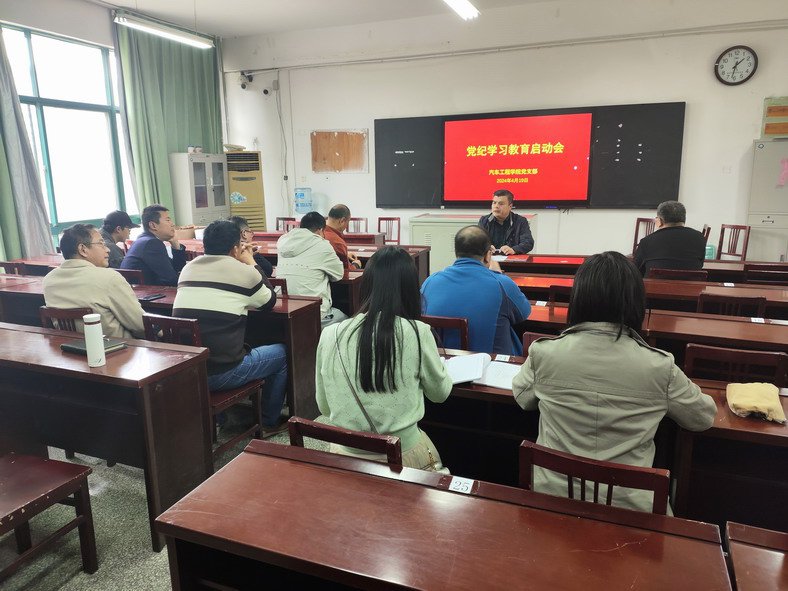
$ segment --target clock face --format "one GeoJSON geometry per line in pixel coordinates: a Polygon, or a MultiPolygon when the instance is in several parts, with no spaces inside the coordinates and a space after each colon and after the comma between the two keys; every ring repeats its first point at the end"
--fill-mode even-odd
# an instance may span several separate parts
{"type": "Polygon", "coordinates": [[[714,71],[718,80],[724,84],[729,85],[736,85],[741,84],[750,79],[757,69],[758,61],[756,53],[751,48],[744,46],[735,46],[726,50],[718,57],[714,67],[714,71]]]}

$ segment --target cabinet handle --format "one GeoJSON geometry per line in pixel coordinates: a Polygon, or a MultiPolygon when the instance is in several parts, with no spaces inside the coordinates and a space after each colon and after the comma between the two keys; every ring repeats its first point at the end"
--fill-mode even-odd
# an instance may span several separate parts
{"type": "Polygon", "coordinates": [[[767,220],[762,220],[761,224],[762,223],[769,223],[774,224],[775,220],[771,219],[767,220]]]}

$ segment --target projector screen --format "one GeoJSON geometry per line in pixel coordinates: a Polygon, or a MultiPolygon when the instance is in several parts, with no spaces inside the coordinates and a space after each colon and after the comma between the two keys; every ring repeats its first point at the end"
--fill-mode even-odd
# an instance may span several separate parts
{"type": "Polygon", "coordinates": [[[589,163],[592,113],[581,113],[497,118],[450,120],[444,123],[444,203],[488,200],[496,189],[509,189],[514,193],[518,202],[573,202],[577,205],[585,205],[588,199],[589,163]]]}

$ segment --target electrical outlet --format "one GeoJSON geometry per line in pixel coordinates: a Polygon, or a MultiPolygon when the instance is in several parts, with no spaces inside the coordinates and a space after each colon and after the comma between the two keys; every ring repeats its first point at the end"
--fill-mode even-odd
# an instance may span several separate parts
{"type": "Polygon", "coordinates": [[[288,179],[288,175],[284,175],[283,178],[284,181],[287,181],[288,179]]]}

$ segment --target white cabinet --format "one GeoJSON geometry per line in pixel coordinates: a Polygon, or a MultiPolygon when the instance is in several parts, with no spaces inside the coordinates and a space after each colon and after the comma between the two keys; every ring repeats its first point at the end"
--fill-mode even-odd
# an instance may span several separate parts
{"type": "Polygon", "coordinates": [[[182,153],[170,153],[169,158],[169,165],[172,183],[175,220],[178,225],[193,225],[204,226],[217,219],[225,219],[230,216],[230,203],[227,189],[228,183],[226,158],[225,154],[182,153]]]}
{"type": "Polygon", "coordinates": [[[747,256],[748,261],[784,261],[788,256],[788,140],[755,140],[754,145],[754,155],[750,197],[747,223],[751,228],[747,256]]]}

